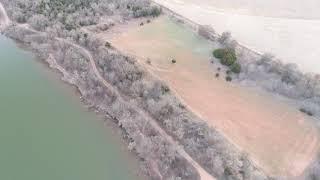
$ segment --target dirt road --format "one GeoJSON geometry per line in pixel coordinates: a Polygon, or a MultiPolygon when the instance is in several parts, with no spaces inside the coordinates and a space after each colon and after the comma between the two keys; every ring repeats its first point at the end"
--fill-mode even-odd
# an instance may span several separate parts
{"type": "MultiPolygon", "coordinates": [[[[137,105],[129,103],[123,99],[122,95],[112,86],[106,81],[100,73],[97,68],[94,60],[93,57],[89,51],[82,47],[72,42],[65,39],[60,38],[56,38],[56,40],[65,42],[66,43],[80,50],[89,60],[92,68],[95,74],[105,87],[113,91],[114,93],[118,95],[119,99],[118,100],[128,105],[132,108],[136,110],[141,116],[146,118],[155,129],[171,144],[175,147],[179,154],[187,160],[198,172],[201,178],[201,180],[215,180],[215,178],[208,173],[195,161],[193,159],[188,153],[186,153],[184,149],[170,136],[157,124],[157,122],[144,111],[139,108],[137,108],[137,105]]],[[[6,26],[10,24],[10,20],[7,15],[6,12],[1,3],[0,4],[0,17],[1,22],[0,20],[2,26],[6,26]]],[[[21,24],[20,26],[36,33],[42,33],[36,30],[35,30],[28,25],[26,24],[21,24]]],[[[56,67],[59,67],[60,71],[64,69],[56,63],[56,67]]],[[[49,56],[50,61],[54,61],[53,60],[52,56],[49,56]]]]}
{"type": "Polygon", "coordinates": [[[57,39],[69,44],[75,47],[85,54],[84,55],[90,60],[90,62],[91,66],[95,74],[105,87],[112,91],[119,97],[118,100],[132,108],[136,110],[141,116],[146,118],[153,127],[171,144],[175,147],[179,154],[187,160],[198,172],[201,178],[201,180],[214,180],[216,179],[212,176],[205,170],[195,161],[193,159],[175,140],[164,131],[152,117],[144,111],[139,108],[138,109],[136,104],[129,103],[123,99],[122,95],[118,93],[118,91],[104,79],[97,68],[94,60],[90,52],[84,48],[71,42],[64,39],[58,38],[57,39]]]}

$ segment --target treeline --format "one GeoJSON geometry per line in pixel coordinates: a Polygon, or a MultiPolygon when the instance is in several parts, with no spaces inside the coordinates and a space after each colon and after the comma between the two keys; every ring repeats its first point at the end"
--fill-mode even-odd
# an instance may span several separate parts
{"type": "MultiPolygon", "coordinates": [[[[143,164],[142,169],[151,179],[170,179],[174,180],[178,179],[195,180],[199,179],[197,172],[177,151],[174,146],[169,143],[158,131],[151,126],[149,121],[144,117],[134,108],[123,101],[114,90],[106,88],[95,75],[85,54],[78,49],[69,44],[55,39],[45,34],[37,34],[18,26],[13,26],[5,31],[7,36],[25,44],[42,59],[46,60],[52,54],[57,64],[65,69],[64,76],[64,80],[75,85],[80,91],[87,106],[96,109],[106,115],[107,119],[111,119],[123,129],[123,132],[129,143],[129,149],[135,151],[143,164]]],[[[57,69],[55,63],[50,64],[57,69]]]]}
{"type": "MultiPolygon", "coordinates": [[[[320,76],[311,73],[305,74],[300,71],[295,64],[284,64],[281,62],[276,60],[272,55],[268,54],[264,54],[256,60],[252,61],[242,60],[243,64],[243,72],[239,79],[243,83],[248,83],[256,85],[265,89],[271,92],[279,94],[291,99],[294,99],[300,107],[296,108],[309,113],[306,114],[316,116],[318,119],[320,116],[320,76]]],[[[247,56],[242,56],[242,59],[246,57],[247,56]]]]}
{"type": "Polygon", "coordinates": [[[125,19],[135,18],[145,16],[159,16],[161,13],[161,8],[157,6],[152,6],[149,0],[11,0],[3,0],[9,15],[14,21],[21,23],[28,23],[35,29],[41,31],[45,31],[47,27],[55,26],[55,29],[71,31],[82,27],[96,24],[105,17],[109,17],[119,15],[118,17],[125,19]]]}
{"type": "MultiPolygon", "coordinates": [[[[261,55],[254,52],[240,45],[234,40],[229,32],[225,32],[221,35],[216,34],[214,30],[209,26],[200,26],[198,29],[198,34],[219,44],[224,50],[228,49],[234,50],[238,60],[237,62],[241,64],[241,72],[235,78],[239,83],[256,87],[260,87],[270,92],[278,94],[289,99],[294,100],[298,110],[309,116],[313,116],[318,120],[320,117],[320,75],[312,73],[304,73],[298,68],[296,64],[286,64],[275,58],[272,54],[268,53],[261,55]]],[[[320,156],[318,156],[301,177],[302,179],[311,180],[320,180],[320,156]]],[[[222,57],[217,51],[215,57],[222,57]]],[[[232,60],[232,58],[224,58],[227,59],[232,60]]],[[[318,125],[317,121],[315,125],[318,125]]]]}
{"type": "Polygon", "coordinates": [[[132,102],[137,106],[145,111],[159,123],[165,131],[181,143],[186,151],[210,173],[219,179],[267,179],[262,172],[255,168],[246,155],[239,152],[222,136],[218,132],[211,128],[202,120],[198,118],[188,111],[185,107],[172,93],[170,89],[167,85],[151,76],[140,68],[135,59],[122,55],[117,51],[101,46],[95,49],[90,49],[95,56],[95,59],[100,71],[106,80],[117,88],[119,92],[128,99],[128,101],[132,102]]]}
{"type": "Polygon", "coordinates": [[[297,65],[291,63],[287,64],[283,63],[277,59],[271,54],[268,53],[260,55],[238,44],[232,37],[230,32],[225,32],[220,35],[216,34],[212,28],[208,26],[200,26],[198,29],[198,34],[219,44],[223,48],[214,51],[214,57],[221,59],[221,63],[227,65],[234,64],[236,58],[240,66],[231,67],[235,72],[240,74],[234,77],[241,83],[248,85],[257,86],[273,93],[279,94],[285,97],[295,100],[298,106],[300,107],[296,109],[309,115],[315,116],[320,119],[320,75],[312,73],[304,73],[298,69],[297,65]]]}
{"type": "Polygon", "coordinates": [[[120,93],[122,97],[118,97],[117,93],[103,86],[88,66],[88,59],[75,48],[60,41],[55,40],[55,36],[50,33],[43,33],[43,35],[37,35],[17,26],[12,26],[6,31],[7,35],[26,44],[30,44],[34,51],[43,58],[47,58],[52,53],[58,64],[66,70],[69,75],[65,75],[65,79],[77,86],[89,105],[99,109],[99,111],[103,112],[110,117],[122,127],[130,143],[129,148],[135,151],[139,156],[145,165],[144,168],[145,172],[154,179],[199,179],[198,175],[195,169],[178,154],[175,148],[171,145],[151,126],[152,125],[133,108],[119,99],[124,99],[143,110],[158,122],[166,132],[180,142],[184,149],[210,173],[219,179],[233,179],[237,180],[248,179],[267,179],[261,171],[255,168],[246,155],[239,152],[219,133],[188,111],[182,103],[171,93],[170,88],[163,83],[151,77],[138,66],[133,58],[127,57],[112,49],[106,49],[103,42],[100,42],[93,37],[79,30],[72,31],[67,38],[87,48],[95,55],[95,59],[101,73],[107,81],[115,87],[120,93]]]}

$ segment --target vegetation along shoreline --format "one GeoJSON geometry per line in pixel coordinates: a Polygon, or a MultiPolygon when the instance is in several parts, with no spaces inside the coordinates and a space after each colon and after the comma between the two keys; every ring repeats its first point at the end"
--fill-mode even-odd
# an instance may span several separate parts
{"type": "MultiPolygon", "coordinates": [[[[93,1],[87,0],[45,1],[39,0],[35,2],[30,0],[21,1],[17,0],[1,0],[10,18],[13,22],[2,31],[5,35],[28,46],[39,58],[48,62],[51,68],[59,70],[63,75],[62,79],[78,88],[86,104],[113,120],[123,131],[125,137],[128,141],[128,148],[137,154],[140,160],[143,173],[152,179],[173,179],[194,180],[204,178],[208,173],[211,179],[271,179],[260,169],[253,164],[245,153],[241,152],[224,138],[221,134],[186,109],[170,91],[169,87],[161,81],[156,80],[140,67],[134,58],[126,56],[97,38],[82,28],[103,23],[107,29],[136,18],[147,17],[157,17],[163,12],[173,14],[146,0],[127,1],[99,0],[93,1]]],[[[232,67],[232,78],[237,82],[261,87],[266,90],[279,94],[297,101],[298,105],[317,118],[320,116],[320,85],[319,78],[314,75],[306,75],[301,72],[293,65],[284,65],[269,55],[258,55],[250,51],[242,50],[241,46],[232,39],[228,32],[220,36],[216,35],[212,29],[201,26],[196,27],[199,34],[215,41],[219,41],[225,49],[233,49],[230,56],[237,58],[238,67],[232,67]]],[[[306,173],[306,177],[319,176],[319,161],[306,173]]],[[[223,60],[225,55],[217,56],[223,60]]],[[[225,63],[231,66],[235,63],[225,63]]]]}

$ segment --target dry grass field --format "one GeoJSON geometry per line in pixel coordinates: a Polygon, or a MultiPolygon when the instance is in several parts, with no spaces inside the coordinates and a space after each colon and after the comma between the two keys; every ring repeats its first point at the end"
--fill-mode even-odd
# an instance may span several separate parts
{"type": "MultiPolygon", "coordinates": [[[[161,18],[141,27],[128,29],[120,35],[111,40],[112,44],[118,49],[128,54],[133,55],[139,58],[144,67],[157,76],[168,83],[173,90],[190,109],[204,120],[211,126],[217,129],[221,132],[240,149],[249,154],[250,157],[269,174],[284,176],[299,176],[307,166],[311,163],[319,149],[319,133],[312,123],[310,119],[293,107],[287,102],[270,94],[252,88],[242,87],[235,84],[226,82],[224,70],[217,71],[218,63],[211,64],[210,59],[210,53],[213,47],[205,40],[175,24],[166,18],[161,18]],[[215,79],[215,73],[220,73],[220,77],[215,79]],[[175,59],[178,63],[172,64],[171,59],[175,59]],[[149,59],[150,63],[145,63],[149,59]]],[[[99,35],[104,38],[104,33],[99,35]]]]}

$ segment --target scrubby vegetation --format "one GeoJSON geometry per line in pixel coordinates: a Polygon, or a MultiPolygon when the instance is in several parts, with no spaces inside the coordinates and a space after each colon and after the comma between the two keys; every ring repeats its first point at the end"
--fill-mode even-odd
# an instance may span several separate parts
{"type": "Polygon", "coordinates": [[[230,67],[230,70],[235,73],[238,74],[241,72],[241,65],[238,63],[237,62],[233,63],[230,67]]]}
{"type": "Polygon", "coordinates": [[[193,157],[209,172],[219,179],[229,178],[230,179],[267,179],[264,175],[252,166],[252,164],[247,157],[240,153],[217,132],[207,126],[207,124],[190,113],[173,95],[165,84],[150,77],[136,64],[134,59],[117,54],[112,54],[112,56],[103,50],[98,50],[98,53],[94,53],[99,67],[106,80],[114,85],[124,95],[138,106],[150,114],[163,128],[167,133],[171,135],[180,142],[188,153],[193,157]]]}
{"type": "Polygon", "coordinates": [[[223,49],[218,49],[214,50],[213,54],[216,58],[220,59],[221,64],[228,66],[230,66],[234,64],[236,62],[237,58],[235,52],[235,50],[230,48],[225,48],[223,49]]]}
{"type": "Polygon", "coordinates": [[[226,78],[226,81],[231,82],[232,81],[232,77],[228,75],[226,78]]]}
{"type": "MultiPolygon", "coordinates": [[[[143,171],[153,179],[181,179],[198,180],[199,176],[193,166],[190,164],[177,152],[176,147],[171,144],[155,129],[151,126],[146,117],[142,116],[139,112],[120,97],[114,90],[106,88],[98,79],[90,66],[88,58],[80,49],[64,41],[68,41],[76,43],[92,51],[96,51],[100,48],[110,49],[111,44],[107,42],[100,42],[92,36],[86,32],[81,31],[80,27],[98,23],[100,15],[108,18],[116,14],[121,15],[124,21],[129,18],[135,18],[134,12],[126,8],[127,4],[141,6],[145,9],[150,8],[150,12],[154,12],[155,7],[151,7],[149,1],[139,0],[132,1],[96,0],[62,1],[48,0],[44,1],[40,0],[36,1],[28,0],[4,0],[5,7],[8,11],[11,18],[17,22],[29,22],[33,29],[44,33],[38,33],[23,26],[19,26],[14,24],[5,30],[5,34],[9,37],[27,45],[33,51],[42,59],[47,60],[53,68],[59,69],[64,75],[63,79],[78,87],[88,107],[94,108],[106,115],[107,119],[113,119],[123,130],[124,135],[127,139],[129,143],[129,149],[137,153],[141,160],[143,167],[143,171]],[[49,61],[48,57],[55,58],[49,61]],[[57,37],[61,37],[60,41],[57,37]]],[[[119,77],[119,85],[128,86],[128,81],[121,82],[121,79],[126,78],[132,80],[140,77],[143,75],[131,70],[126,77],[119,77]]],[[[116,58],[112,53],[108,53],[108,57],[112,58],[116,58]]],[[[115,67],[121,71],[122,67],[115,67]]],[[[168,88],[163,88],[166,93],[168,88]]]]}
{"type": "Polygon", "coordinates": [[[276,93],[288,98],[295,100],[300,107],[297,107],[297,109],[302,108],[308,112],[312,112],[313,116],[320,117],[320,79],[318,75],[312,74],[305,74],[298,70],[297,66],[294,64],[284,64],[279,61],[275,60],[273,56],[269,54],[265,54],[264,56],[258,57],[256,61],[246,61],[244,58],[246,57],[241,57],[242,67],[242,72],[239,78],[240,82],[247,84],[252,84],[257,85],[273,93],[276,93]]]}
{"type": "Polygon", "coordinates": [[[159,16],[162,12],[160,7],[156,6],[151,6],[150,1],[146,0],[135,0],[131,1],[127,0],[55,0],[14,0],[14,2],[7,0],[2,0],[7,9],[9,16],[14,20],[20,23],[28,22],[33,28],[41,31],[45,31],[45,28],[54,27],[55,30],[68,31],[76,30],[84,26],[96,25],[104,15],[108,17],[116,15],[124,19],[136,18],[144,16],[159,16]]]}
{"type": "MultiPolygon", "coordinates": [[[[294,101],[297,105],[297,109],[310,116],[314,116],[316,119],[320,119],[320,74],[304,73],[299,70],[295,64],[285,64],[280,61],[275,59],[273,55],[268,53],[261,55],[249,49],[238,44],[236,41],[232,40],[231,33],[225,32],[220,36],[215,34],[214,31],[209,28],[201,28],[199,34],[208,39],[215,40],[210,38],[210,35],[217,36],[216,41],[223,47],[228,48],[232,47],[238,52],[237,63],[241,66],[235,65],[231,70],[238,72],[239,68],[242,73],[237,76],[237,81],[247,86],[250,85],[257,87],[257,86],[273,93],[279,94],[284,97],[294,101]]],[[[320,157],[318,157],[314,163],[305,173],[303,179],[311,180],[320,179],[320,157]]],[[[221,59],[223,56],[222,49],[213,54],[216,58],[221,59]]]]}
{"type": "Polygon", "coordinates": [[[217,40],[216,39],[216,34],[214,30],[211,26],[205,25],[206,26],[200,25],[198,28],[198,34],[203,37],[207,39],[209,39],[213,41],[217,40]]]}
{"type": "Polygon", "coordinates": [[[237,74],[239,74],[241,71],[241,66],[240,64],[235,61],[237,61],[237,57],[234,49],[230,48],[221,48],[213,51],[213,56],[221,61],[220,62],[220,63],[226,66],[228,66],[231,71],[237,74]]]}
{"type": "Polygon", "coordinates": [[[216,131],[208,127],[208,125],[188,111],[180,101],[173,95],[168,87],[162,82],[158,81],[151,77],[139,67],[134,59],[123,55],[116,51],[105,47],[105,42],[101,42],[89,34],[78,31],[68,35],[69,39],[89,49],[93,55],[100,72],[108,82],[120,92],[120,96],[113,90],[104,87],[94,74],[89,66],[87,57],[80,52],[77,48],[57,40],[50,34],[37,35],[22,28],[17,26],[12,26],[6,32],[7,35],[27,44],[32,44],[32,48],[41,57],[46,59],[49,53],[53,55],[59,65],[66,69],[65,79],[77,86],[83,95],[89,106],[94,107],[105,113],[110,119],[110,117],[122,127],[127,138],[130,143],[128,147],[137,153],[145,165],[144,168],[145,172],[155,179],[161,177],[164,179],[186,179],[195,180],[199,178],[194,168],[182,158],[172,145],[168,144],[166,140],[152,127],[148,121],[147,117],[142,116],[132,105],[146,112],[151,118],[155,119],[162,128],[175,139],[180,142],[184,149],[210,173],[219,179],[267,179],[262,172],[255,168],[249,160],[216,131]]]}
{"type": "MultiPolygon", "coordinates": [[[[124,129],[124,133],[130,143],[129,148],[136,152],[143,162],[146,173],[156,180],[160,175],[164,179],[195,179],[199,178],[194,168],[163,138],[137,110],[128,104],[134,104],[158,122],[165,131],[181,143],[184,149],[209,172],[219,179],[266,179],[262,172],[255,168],[245,155],[239,152],[223,137],[217,132],[209,127],[186,109],[184,105],[175,98],[168,87],[162,82],[156,80],[151,77],[139,67],[134,59],[123,55],[110,47],[108,43],[98,41],[88,33],[81,31],[82,27],[98,24],[102,17],[112,20],[110,24],[106,24],[105,30],[115,22],[117,23],[144,16],[158,16],[162,8],[151,6],[149,1],[145,0],[49,0],[2,0],[8,10],[9,16],[17,22],[30,24],[34,29],[45,32],[41,35],[13,26],[6,30],[6,34],[15,39],[28,44],[41,58],[46,59],[49,53],[53,54],[59,65],[63,67],[69,75],[64,78],[78,87],[86,100],[88,106],[96,108],[110,118],[110,117],[124,129]],[[53,38],[60,37],[75,42],[88,49],[94,54],[99,70],[106,80],[120,93],[120,97],[112,90],[104,87],[88,66],[88,58],[75,48],[53,38]],[[120,20],[113,20],[114,16],[120,17],[120,20]],[[124,99],[126,103],[119,99],[124,99]]],[[[269,55],[259,56],[255,62],[250,56],[236,54],[236,42],[232,40],[230,33],[225,33],[216,38],[223,48],[213,54],[234,73],[242,72],[235,78],[231,73],[225,78],[236,79],[243,83],[257,85],[266,89],[298,101],[302,111],[311,113],[316,117],[320,117],[320,78],[312,74],[303,74],[292,64],[282,64],[269,55]]],[[[319,177],[319,169],[318,162],[311,169],[308,177],[312,179],[319,177]]]]}
{"type": "MultiPolygon", "coordinates": [[[[112,119],[124,130],[123,132],[129,143],[129,149],[137,153],[143,164],[143,171],[153,179],[180,179],[195,180],[200,179],[196,171],[176,150],[176,148],[172,145],[150,125],[147,118],[141,115],[138,111],[123,100],[124,97],[119,96],[113,89],[106,88],[98,79],[92,70],[87,56],[77,48],[63,41],[56,40],[45,34],[37,34],[24,28],[16,26],[12,26],[5,32],[7,36],[24,43],[30,44],[29,48],[35,52],[42,59],[46,60],[51,53],[57,64],[49,61],[52,67],[59,69],[61,72],[60,66],[64,69],[62,72],[66,81],[77,86],[83,97],[88,107],[96,109],[106,115],[107,119],[112,119]]],[[[86,43],[93,51],[98,47],[102,48],[105,44],[97,42],[89,36],[87,36],[88,40],[86,43]]],[[[136,73],[132,70],[126,77],[121,76],[120,79],[136,79],[140,77],[141,73],[136,73]]],[[[116,58],[119,55],[106,53],[110,59],[116,58]]],[[[162,91],[168,91],[165,87],[162,91]]],[[[123,83],[124,86],[129,84],[123,83]]]]}

